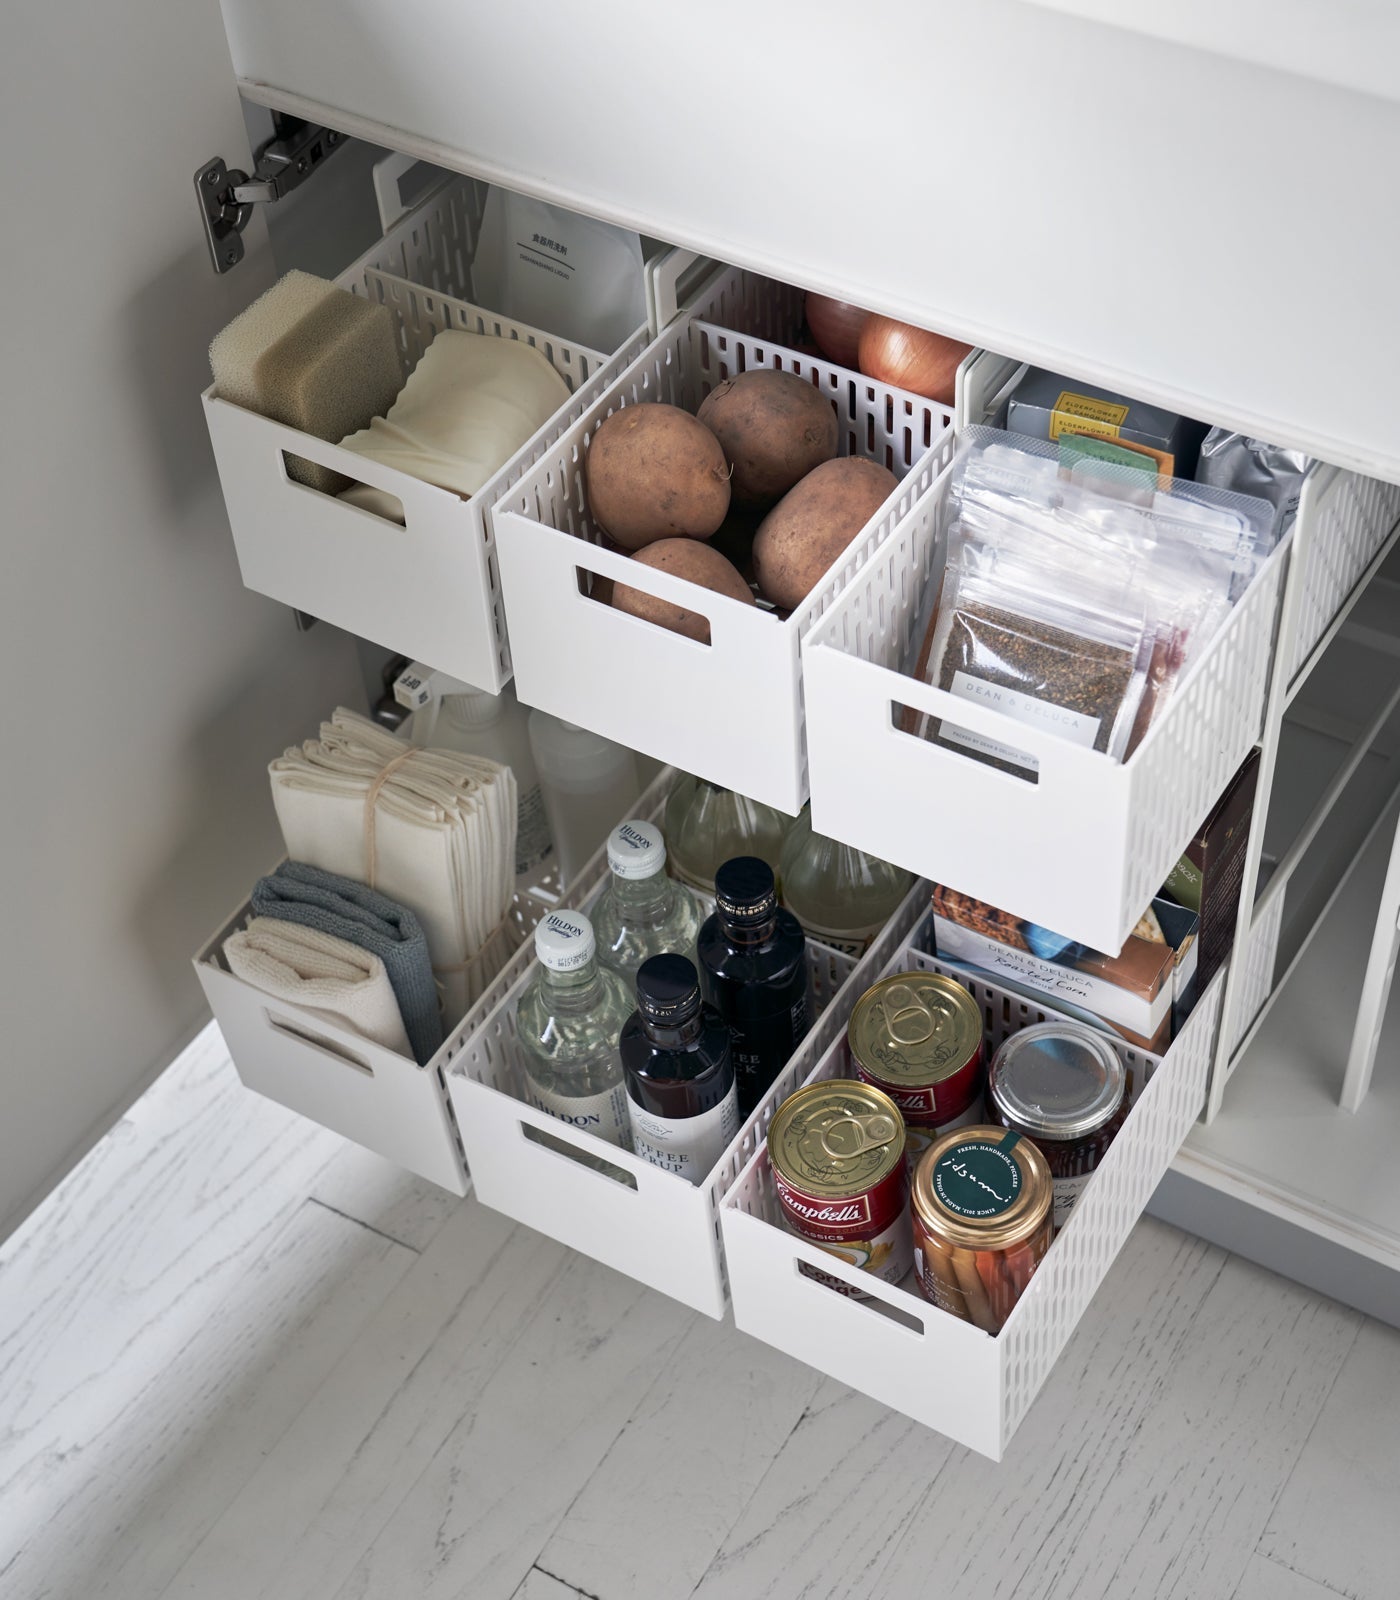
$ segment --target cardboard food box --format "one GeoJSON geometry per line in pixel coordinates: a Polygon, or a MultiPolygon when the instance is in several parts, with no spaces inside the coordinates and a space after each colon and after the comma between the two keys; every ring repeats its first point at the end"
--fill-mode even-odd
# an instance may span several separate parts
{"type": "Polygon", "coordinates": [[[1202,993],[1232,949],[1237,919],[1241,886],[1258,778],[1259,752],[1256,748],[1242,766],[1168,878],[1163,893],[1199,916],[1197,991],[1202,993]]]}
{"type": "Polygon", "coordinates": [[[1097,952],[944,886],[935,885],[932,897],[936,951],[943,958],[981,968],[1001,982],[1102,1022],[1132,1043],[1160,1055],[1172,1039],[1174,1003],[1188,992],[1195,973],[1197,915],[1164,897],[1157,899],[1117,956],[1097,952]]]}
{"type": "Polygon", "coordinates": [[[1082,435],[1111,440],[1154,459],[1163,477],[1192,477],[1206,426],[1173,413],[1037,368],[1028,368],[1009,397],[1007,427],[1010,432],[1054,442],[1068,436],[1082,435]]]}

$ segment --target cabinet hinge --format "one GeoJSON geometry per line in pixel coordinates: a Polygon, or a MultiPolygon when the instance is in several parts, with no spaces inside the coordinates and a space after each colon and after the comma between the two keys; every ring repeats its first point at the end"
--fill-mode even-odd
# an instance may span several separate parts
{"type": "Polygon", "coordinates": [[[227,168],[221,157],[203,164],[193,177],[215,272],[223,274],[239,263],[245,251],[241,236],[256,204],[276,202],[298,187],[346,142],[344,134],[279,113],[274,113],[274,136],[256,151],[253,174],[227,168]]]}

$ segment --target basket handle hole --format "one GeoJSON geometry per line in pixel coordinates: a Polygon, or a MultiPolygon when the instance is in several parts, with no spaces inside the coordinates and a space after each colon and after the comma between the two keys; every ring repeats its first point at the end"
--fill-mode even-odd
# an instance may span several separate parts
{"type": "MultiPolygon", "coordinates": [[[[580,594],[590,600],[610,607],[614,601],[615,581],[607,576],[576,567],[576,579],[580,594]]],[[[639,616],[634,612],[626,613],[635,620],[654,628],[677,633],[691,642],[708,647],[712,644],[710,622],[698,611],[681,610],[681,614],[689,626],[699,625],[702,635],[699,639],[679,628],[670,628],[656,618],[639,616]]],[[[668,607],[669,602],[652,597],[652,603],[658,607],[668,607]]],[[[637,594],[646,593],[638,589],[637,594]]]]}
{"type": "Polygon", "coordinates": [[[638,1185],[635,1176],[630,1172],[589,1151],[581,1149],[550,1133],[531,1124],[520,1122],[520,1131],[525,1138],[578,1165],[598,1173],[622,1187],[637,1191],[638,1185]]]}
{"type": "Polygon", "coordinates": [[[795,1258],[794,1263],[799,1274],[817,1287],[845,1299],[858,1309],[875,1314],[921,1336],[925,1333],[925,1324],[920,1317],[873,1296],[862,1299],[846,1281],[825,1273],[809,1263],[795,1258]]]}
{"type": "Polygon", "coordinates": [[[272,1030],[311,1048],[328,1057],[340,1066],[351,1068],[371,1079],[375,1076],[373,1067],[336,1043],[324,1038],[297,1024],[265,1012],[266,1021],[272,1030]]]}
{"type": "MultiPolygon", "coordinates": [[[[1038,770],[1020,764],[1013,759],[1003,759],[976,734],[967,733],[917,708],[893,700],[889,703],[891,724],[896,732],[924,743],[934,743],[951,754],[992,767],[1020,781],[1035,787],[1039,782],[1038,770]]],[[[1007,755],[1014,757],[1020,753],[1005,745],[1007,755]]]]}
{"type": "Polygon", "coordinates": [[[402,502],[398,497],[286,451],[281,451],[281,458],[284,474],[287,480],[310,492],[341,500],[387,523],[406,526],[406,518],[402,502]]]}

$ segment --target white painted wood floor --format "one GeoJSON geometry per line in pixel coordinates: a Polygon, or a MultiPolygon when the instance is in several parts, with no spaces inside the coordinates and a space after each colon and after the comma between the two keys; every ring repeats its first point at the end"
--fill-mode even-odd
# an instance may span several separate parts
{"type": "Polygon", "coordinates": [[[0,1595],[6,1600],[353,1600],[576,1600],[755,1600],[979,1596],[979,1600],[1393,1600],[1400,1592],[1400,1334],[1150,1219],[1140,1224],[1002,1465],[992,1465],[782,1356],[476,1205],[450,1198],[242,1090],[211,1028],[0,1252],[0,1595]]]}

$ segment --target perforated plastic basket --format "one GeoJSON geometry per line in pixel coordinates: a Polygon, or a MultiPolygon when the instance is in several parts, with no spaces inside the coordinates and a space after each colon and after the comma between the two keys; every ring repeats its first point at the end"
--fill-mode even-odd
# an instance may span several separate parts
{"type": "Polygon", "coordinates": [[[476,685],[497,691],[511,674],[490,510],[495,498],[521,475],[645,345],[642,327],[611,358],[494,314],[472,302],[472,266],[485,192],[484,185],[461,179],[439,188],[336,280],[340,287],[392,308],[406,377],[436,332],[449,328],[522,341],[540,349],[571,389],[571,399],[469,500],[217,398],[211,385],[203,402],[244,583],[248,587],[476,685]],[[396,496],[403,506],[406,525],[399,525],[288,478],[284,456],[301,457],[396,496]]]}
{"type": "MultiPolygon", "coordinates": [[[[929,1303],[911,1284],[891,1286],[792,1234],[781,1223],[765,1141],[721,1202],[721,1221],[736,1326],[902,1413],[988,1456],[1000,1458],[1203,1104],[1223,990],[1220,973],[1176,1041],[1162,1059],[1113,1041],[1137,1080],[1132,1110],[1002,1331],[994,1337],[929,1303]],[[805,1266],[845,1280],[873,1298],[863,1302],[839,1293],[800,1270],[805,1266]]],[[[961,968],[923,954],[927,927],[923,923],[884,968],[885,973],[918,969],[943,973],[967,987],[983,1013],[988,1051],[1011,1033],[1056,1014],[961,968]]],[[[833,1029],[831,1044],[803,1049],[804,1082],[850,1074],[843,1035],[833,1029]]]]}
{"type": "Polygon", "coordinates": [[[1300,499],[1296,540],[1302,567],[1302,593],[1288,660],[1288,679],[1290,683],[1328,629],[1337,611],[1384,545],[1400,514],[1400,487],[1328,465],[1315,464],[1307,476],[1300,499]]]}
{"type": "Polygon", "coordinates": [[[829,584],[819,619],[802,641],[814,828],[1101,951],[1117,952],[1247,754],[1260,731],[1279,589],[1292,535],[1279,545],[1128,761],[1120,763],[907,676],[901,667],[914,657],[920,600],[944,561],[947,477],[904,516],[891,535],[847,581],[829,584]],[[1033,782],[903,730],[898,724],[900,707],[939,716],[1038,758],[1039,775],[1033,782]]]}
{"type": "MultiPolygon", "coordinates": [[[[443,1077],[473,1031],[533,961],[532,934],[537,922],[558,905],[576,905],[597,888],[606,864],[600,850],[567,893],[561,894],[553,870],[530,892],[516,894],[511,911],[513,951],[430,1061],[422,1066],[300,1007],[274,1000],[230,973],[222,954],[223,942],[253,914],[245,901],[194,957],[195,970],[244,1085],[457,1194],[467,1191],[467,1168],[443,1077]]],[[[640,815],[659,814],[675,774],[662,772],[635,804],[640,815]]]]}
{"type": "Polygon", "coordinates": [[[1273,990],[1287,889],[1285,884],[1284,890],[1270,897],[1256,915],[1245,938],[1243,951],[1233,958],[1242,965],[1239,977],[1239,990],[1231,1028],[1230,1055],[1236,1050],[1273,990]]]}
{"type": "Polygon", "coordinates": [[[602,547],[587,505],[583,468],[590,441],[603,421],[623,406],[659,400],[693,412],[714,386],[731,374],[759,366],[791,370],[816,382],[838,407],[841,453],[868,456],[888,466],[900,481],[898,489],[852,543],[832,573],[855,571],[931,482],[942,462],[950,412],[774,342],[769,328],[800,325],[801,295],[743,273],[726,272],[705,291],[703,313],[666,328],[495,507],[495,521],[518,692],[523,700],[794,815],[807,796],[799,641],[840,587],[824,581],[788,618],[721,596],[602,547]],[[708,618],[712,642],[702,644],[601,604],[586,591],[599,578],[623,582],[708,618]]]}
{"type": "Polygon", "coordinates": [[[808,956],[815,1020],[806,1042],[738,1133],[705,1182],[697,1186],[591,1134],[570,1128],[518,1098],[515,1007],[531,974],[523,973],[466,1042],[447,1078],[479,1200],[713,1317],[722,1317],[726,1300],[718,1216],[718,1203],[765,1133],[774,1108],[797,1085],[798,1064],[809,1048],[823,1048],[844,1026],[851,1004],[907,933],[927,902],[927,885],[917,886],[860,961],[809,941],[808,956]],[[531,1132],[548,1136],[554,1148],[533,1140],[531,1132]],[[615,1176],[587,1164],[605,1162],[615,1176]]]}

